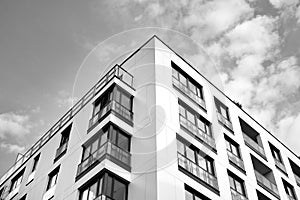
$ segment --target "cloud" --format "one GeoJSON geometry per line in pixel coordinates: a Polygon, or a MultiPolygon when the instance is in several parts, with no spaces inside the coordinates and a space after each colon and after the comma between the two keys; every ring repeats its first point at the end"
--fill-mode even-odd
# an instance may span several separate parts
{"type": "Polygon", "coordinates": [[[297,8],[295,16],[296,16],[297,22],[298,23],[300,23],[300,4],[297,8]]]}
{"type": "Polygon", "coordinates": [[[58,107],[66,107],[70,108],[71,107],[77,102],[78,98],[76,97],[72,97],[69,92],[65,91],[66,90],[63,90],[59,91],[56,98],[55,97],[55,101],[58,107]]]}
{"type": "Polygon", "coordinates": [[[19,153],[24,152],[25,148],[24,146],[20,146],[16,144],[2,143],[0,143],[0,148],[8,152],[9,153],[19,153]]]}
{"type": "Polygon", "coordinates": [[[270,2],[275,8],[280,9],[291,6],[295,6],[298,2],[298,0],[269,0],[270,2]]]}
{"type": "Polygon", "coordinates": [[[0,138],[6,138],[7,136],[20,137],[29,134],[32,127],[32,123],[29,120],[29,116],[27,115],[19,114],[11,112],[9,113],[4,113],[0,114],[0,138]]]}

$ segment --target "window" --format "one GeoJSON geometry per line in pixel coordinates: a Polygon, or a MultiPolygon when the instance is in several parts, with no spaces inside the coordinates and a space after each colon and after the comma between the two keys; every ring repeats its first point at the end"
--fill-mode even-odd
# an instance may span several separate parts
{"type": "Polygon", "coordinates": [[[210,199],[197,191],[185,184],[185,200],[210,200],[210,199]]]}
{"type": "Polygon", "coordinates": [[[218,113],[222,115],[222,117],[229,121],[230,121],[229,112],[228,107],[226,106],[219,100],[215,97],[214,100],[215,98],[215,103],[218,113]]]}
{"type": "Polygon", "coordinates": [[[26,200],[26,196],[28,196],[26,194],[19,199],[20,200],[26,200]]]}
{"type": "Polygon", "coordinates": [[[103,195],[112,199],[117,200],[126,200],[127,198],[127,183],[111,174],[105,173],[100,176],[96,178],[89,183],[81,189],[80,190],[80,200],[92,200],[102,195],[103,195]]]}
{"type": "Polygon", "coordinates": [[[59,171],[59,167],[58,167],[52,171],[48,176],[48,180],[47,189],[48,190],[51,188],[56,185],[59,171]]]}
{"type": "Polygon", "coordinates": [[[180,116],[187,120],[188,122],[189,123],[193,125],[200,130],[201,130],[201,132],[209,136],[212,136],[211,128],[211,124],[205,118],[198,114],[186,105],[183,102],[179,101],[179,110],[180,116]]]}
{"type": "Polygon", "coordinates": [[[17,188],[21,183],[22,181],[23,176],[25,169],[21,170],[12,180],[11,183],[10,192],[17,188]]]}
{"type": "Polygon", "coordinates": [[[227,137],[225,137],[226,143],[227,152],[228,151],[232,153],[232,154],[239,158],[241,158],[240,152],[239,149],[239,145],[235,143],[230,139],[227,137]]]}
{"type": "Polygon", "coordinates": [[[284,187],[286,193],[290,200],[291,199],[297,199],[296,196],[295,191],[293,186],[286,181],[287,180],[282,179],[284,187]]]}
{"type": "Polygon", "coordinates": [[[238,169],[240,169],[244,172],[245,172],[244,165],[240,152],[240,149],[238,144],[229,137],[228,136],[224,134],[226,145],[227,152],[229,160],[230,163],[234,165],[232,166],[238,167],[238,169]]]}
{"type": "Polygon", "coordinates": [[[37,166],[40,156],[40,154],[38,154],[34,159],[32,168],[31,172],[34,172],[36,170],[37,166]]]}
{"type": "Polygon", "coordinates": [[[278,149],[273,145],[270,143],[269,143],[272,155],[275,160],[281,163],[282,163],[282,159],[279,149],[278,149]]]}
{"type": "Polygon", "coordinates": [[[205,171],[214,176],[215,174],[214,170],[214,166],[213,159],[196,149],[192,145],[188,145],[179,140],[177,140],[177,144],[178,152],[179,153],[190,161],[191,161],[201,168],[205,171]]]}
{"type": "Polygon", "coordinates": [[[65,129],[63,131],[61,134],[61,139],[59,147],[61,147],[66,144],[68,143],[71,130],[72,126],[72,124],[70,125],[65,129]]]}
{"type": "Polygon", "coordinates": [[[237,195],[246,196],[246,192],[244,184],[244,181],[234,174],[232,172],[228,171],[228,173],[230,185],[231,190],[232,194],[236,196],[237,195]]]}

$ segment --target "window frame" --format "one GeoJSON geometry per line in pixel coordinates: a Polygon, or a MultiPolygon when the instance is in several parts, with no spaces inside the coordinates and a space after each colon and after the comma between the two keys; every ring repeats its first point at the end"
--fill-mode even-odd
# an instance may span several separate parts
{"type": "Polygon", "coordinates": [[[228,106],[227,106],[218,99],[215,97],[214,96],[215,105],[218,113],[228,120],[230,123],[231,121],[229,111],[229,110],[228,106]],[[222,109],[226,112],[226,116],[223,115],[222,110],[222,109]]]}
{"type": "Polygon", "coordinates": [[[53,187],[57,184],[58,177],[60,168],[60,166],[57,167],[48,174],[48,178],[46,190],[47,191],[53,187]],[[53,180],[54,176],[55,178],[54,183],[53,180]]]}
{"type": "Polygon", "coordinates": [[[40,157],[40,153],[41,154],[40,152],[38,155],[34,157],[33,163],[31,171],[32,172],[36,171],[37,167],[40,157]]]}
{"type": "Polygon", "coordinates": [[[245,181],[230,171],[228,169],[228,176],[230,185],[230,189],[234,190],[236,192],[241,195],[245,197],[247,197],[246,187],[245,185],[245,181]],[[239,183],[241,187],[242,193],[239,191],[238,191],[237,187],[237,183],[239,183]],[[233,180],[234,186],[235,187],[232,187],[231,180],[233,180]]]}
{"type": "Polygon", "coordinates": [[[240,145],[234,141],[226,135],[224,133],[225,142],[226,142],[226,150],[230,152],[234,155],[242,160],[241,150],[240,149],[240,145]],[[237,156],[233,150],[233,147],[235,148],[238,155],[237,156]],[[228,149],[228,146],[230,147],[230,149],[228,149]],[[230,144],[228,145],[227,144],[230,144]]]}
{"type": "Polygon", "coordinates": [[[9,192],[11,192],[15,189],[22,183],[25,170],[25,168],[23,168],[17,175],[12,178],[10,187],[9,192]]]}

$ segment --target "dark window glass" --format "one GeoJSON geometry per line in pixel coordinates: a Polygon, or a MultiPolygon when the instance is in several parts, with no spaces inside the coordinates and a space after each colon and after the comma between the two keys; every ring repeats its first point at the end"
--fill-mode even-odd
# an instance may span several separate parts
{"type": "Polygon", "coordinates": [[[48,176],[48,180],[47,189],[48,190],[54,186],[56,185],[57,181],[57,179],[59,171],[59,167],[57,168],[51,172],[48,176]]]}
{"type": "Polygon", "coordinates": [[[235,155],[236,157],[241,158],[240,153],[239,147],[238,144],[236,144],[228,138],[228,136],[225,137],[226,142],[226,146],[227,150],[228,151],[235,155]]]}
{"type": "Polygon", "coordinates": [[[216,98],[215,99],[215,103],[218,113],[220,113],[223,117],[229,121],[230,121],[228,107],[226,106],[220,101],[216,98]]]}
{"type": "Polygon", "coordinates": [[[241,195],[244,196],[246,196],[245,190],[244,181],[239,178],[233,174],[232,173],[228,173],[230,184],[231,189],[235,191],[241,195]]]}
{"type": "Polygon", "coordinates": [[[24,169],[16,175],[12,180],[11,183],[10,192],[17,188],[21,183],[23,178],[23,176],[25,169],[24,169]]]}
{"type": "Polygon", "coordinates": [[[185,186],[185,200],[210,200],[210,199],[202,194],[198,191],[197,191],[190,187],[186,185],[185,186]]]}
{"type": "Polygon", "coordinates": [[[33,163],[32,172],[34,172],[36,170],[39,159],[40,155],[39,153],[34,159],[33,163]]]}

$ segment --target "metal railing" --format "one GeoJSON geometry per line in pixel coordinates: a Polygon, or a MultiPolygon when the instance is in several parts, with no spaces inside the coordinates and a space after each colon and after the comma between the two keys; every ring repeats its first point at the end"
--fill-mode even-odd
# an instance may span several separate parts
{"type": "Polygon", "coordinates": [[[56,151],[56,155],[55,158],[57,158],[63,153],[67,150],[68,142],[66,142],[60,146],[56,151]]]}
{"type": "Polygon", "coordinates": [[[206,108],[206,106],[205,101],[191,90],[186,86],[179,81],[174,77],[172,78],[173,82],[173,85],[183,93],[194,101],[201,106],[201,107],[206,108]]]}
{"type": "Polygon", "coordinates": [[[273,183],[263,175],[259,173],[259,172],[255,170],[255,173],[258,184],[260,185],[266,189],[270,192],[271,192],[278,196],[279,194],[279,192],[276,184],[274,183],[273,183]]]}
{"type": "Polygon", "coordinates": [[[57,123],[56,123],[37,141],[30,149],[26,151],[24,155],[18,159],[12,167],[1,177],[0,181],[0,185],[9,177],[24,163],[39,149],[59,130],[77,114],[98,92],[110,81],[115,77],[119,79],[123,82],[131,87],[133,86],[133,76],[125,70],[116,64],[115,66],[106,73],[88,92],[70,109],[69,109],[65,115],[59,119],[57,123]]]}
{"type": "Polygon", "coordinates": [[[112,100],[102,109],[91,118],[89,122],[89,128],[93,127],[94,125],[98,123],[101,118],[106,114],[111,111],[115,113],[116,113],[124,118],[129,121],[132,122],[133,118],[133,113],[125,107],[116,101],[112,100]]]}
{"type": "Polygon", "coordinates": [[[105,195],[101,195],[99,196],[92,200],[114,200],[114,199],[105,195]]]}
{"type": "Polygon", "coordinates": [[[116,159],[124,164],[128,166],[131,166],[131,154],[128,152],[124,150],[109,142],[104,143],[99,149],[94,152],[88,157],[84,160],[78,165],[77,176],[84,172],[86,170],[91,166],[102,161],[106,156],[110,156],[116,159]]]}
{"type": "Polygon", "coordinates": [[[235,155],[231,152],[227,150],[228,157],[231,162],[232,162],[240,168],[244,170],[245,170],[244,164],[243,160],[235,155]]]}
{"type": "Polygon", "coordinates": [[[283,163],[282,163],[278,160],[274,158],[275,162],[275,164],[278,168],[284,172],[286,172],[286,169],[283,163]]]}
{"type": "Polygon", "coordinates": [[[206,171],[196,164],[179,153],[177,153],[178,157],[178,165],[183,168],[190,173],[203,181],[214,188],[218,190],[218,185],[217,178],[211,174],[206,171]]]}
{"type": "Polygon", "coordinates": [[[181,115],[179,115],[179,117],[180,125],[181,125],[190,132],[194,135],[199,138],[205,143],[209,145],[210,147],[215,148],[216,148],[215,140],[209,135],[205,133],[194,124],[189,121],[181,115]]]}
{"type": "Polygon", "coordinates": [[[229,129],[233,131],[233,127],[231,122],[225,117],[221,114],[222,113],[217,112],[217,116],[220,123],[221,123],[229,129]]]}
{"type": "Polygon", "coordinates": [[[263,147],[261,146],[257,143],[245,133],[243,133],[243,136],[246,144],[248,144],[248,146],[252,147],[256,152],[264,157],[265,157],[265,153],[263,147]]]}
{"type": "Polygon", "coordinates": [[[239,193],[233,189],[231,187],[231,192],[232,200],[246,200],[249,199],[245,196],[239,193]]]}

